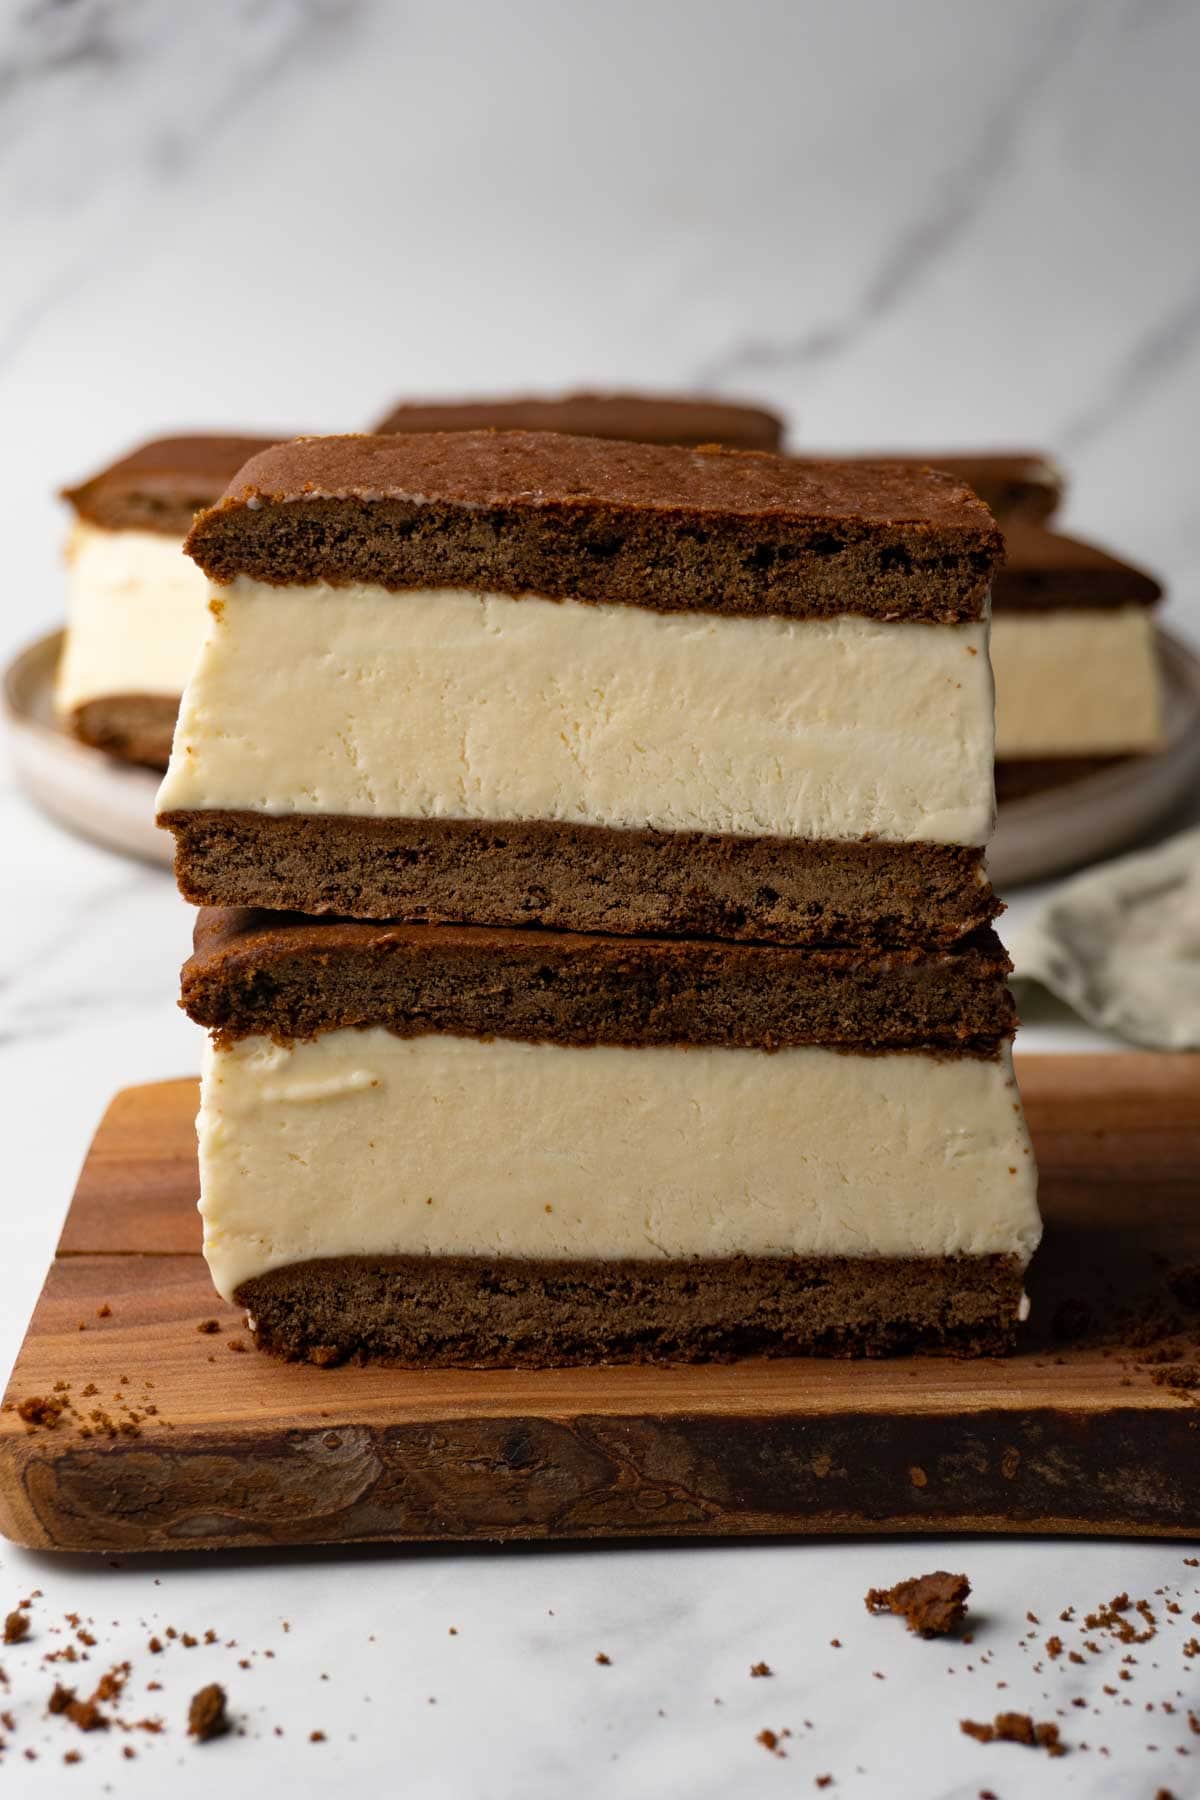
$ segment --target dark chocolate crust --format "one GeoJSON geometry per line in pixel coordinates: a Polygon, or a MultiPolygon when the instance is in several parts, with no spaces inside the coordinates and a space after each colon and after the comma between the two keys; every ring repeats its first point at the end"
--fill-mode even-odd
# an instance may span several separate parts
{"type": "Polygon", "coordinates": [[[1006,531],[1006,561],[995,577],[992,600],[996,611],[1042,611],[1070,608],[1105,609],[1135,605],[1152,606],[1162,597],[1162,585],[1150,574],[1089,543],[1030,525],[1019,525],[1006,531]]]}
{"type": "Polygon", "coordinates": [[[682,611],[819,618],[846,613],[940,624],[981,618],[1003,540],[989,513],[965,486],[933,471],[841,464],[810,465],[756,453],[643,445],[546,433],[476,432],[306,439],[274,447],[245,466],[217,506],[197,518],[184,546],[210,577],[223,584],[242,574],[273,585],[368,583],[390,589],[453,587],[682,611]]]}
{"type": "Polygon", "coordinates": [[[73,710],[67,719],[72,733],[82,741],[123,761],[162,771],[168,766],[180,697],[129,694],[103,696],[84,703],[73,710]]]}
{"type": "MultiPolygon", "coordinates": [[[[954,477],[972,490],[1002,525],[1020,521],[1039,525],[1052,517],[1061,503],[1065,486],[1062,470],[1045,454],[1036,452],[907,452],[875,451],[847,460],[896,463],[905,467],[931,467],[954,477]]],[[[830,457],[802,459],[808,461],[837,459],[830,457]]]]}
{"type": "Polygon", "coordinates": [[[421,1367],[503,1367],[642,1362],[690,1362],[791,1355],[874,1357],[918,1351],[974,1355],[1004,1354],[1013,1347],[1024,1272],[1017,1258],[1000,1254],[938,1258],[766,1257],[682,1260],[565,1261],[407,1256],[327,1258],[291,1265],[244,1282],[234,1298],[247,1309],[258,1347],[282,1358],[329,1365],[352,1359],[421,1367]]]}
{"type": "Polygon", "coordinates": [[[622,938],[536,930],[495,930],[466,926],[375,924],[232,909],[202,909],[197,920],[194,955],[183,967],[181,1004],[191,1018],[227,1041],[259,1033],[290,1041],[345,1027],[382,1026],[404,1037],[436,1032],[581,1046],[707,1045],[770,1050],[799,1044],[878,1050],[923,1049],[945,1054],[992,1055],[1015,1029],[1015,1012],[1004,981],[1010,964],[995,934],[987,929],[951,952],[893,951],[866,956],[851,950],[786,948],[689,940],[622,938]]]}
{"type": "Polygon", "coordinates": [[[373,429],[378,435],[490,429],[557,432],[570,435],[683,446],[714,444],[737,449],[777,452],[783,437],[783,422],[774,412],[709,396],[577,392],[558,396],[509,396],[462,401],[409,401],[394,406],[373,429]]]}
{"type": "Polygon", "coordinates": [[[428,923],[524,926],[641,936],[684,936],[798,945],[946,947],[986,924],[1002,909],[986,878],[983,849],[941,844],[894,844],[877,840],[821,841],[654,832],[546,822],[392,819],[195,809],[167,812],[158,821],[176,835],[176,877],[183,896],[194,904],[428,923]]]}
{"type": "Polygon", "coordinates": [[[279,442],[278,437],[205,434],[196,433],[150,441],[79,484],[61,491],[82,520],[107,529],[139,529],[182,537],[187,533],[197,512],[213,505],[245,462],[279,442]]]}
{"type": "Polygon", "coordinates": [[[1131,760],[1129,753],[1120,755],[1025,759],[1001,759],[995,764],[995,787],[998,804],[1003,804],[1061,787],[1131,760]]]}

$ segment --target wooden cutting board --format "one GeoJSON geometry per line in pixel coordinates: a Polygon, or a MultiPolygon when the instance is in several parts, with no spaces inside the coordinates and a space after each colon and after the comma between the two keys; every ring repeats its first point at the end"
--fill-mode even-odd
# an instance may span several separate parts
{"type": "Polygon", "coordinates": [[[429,1373],[281,1365],[249,1349],[237,1312],[215,1300],[198,1247],[193,1080],[130,1089],[116,1096],[96,1135],[0,1413],[0,1530],[31,1548],[108,1551],[410,1539],[440,1541],[778,1533],[1033,1532],[1200,1537],[1200,1056],[1028,1056],[1018,1065],[1041,1168],[1047,1239],[1030,1275],[1034,1315],[1020,1354],[1008,1360],[751,1361],[725,1366],[429,1373]],[[25,1423],[19,1403],[46,1395],[70,1405],[54,1426],[25,1423]]]}

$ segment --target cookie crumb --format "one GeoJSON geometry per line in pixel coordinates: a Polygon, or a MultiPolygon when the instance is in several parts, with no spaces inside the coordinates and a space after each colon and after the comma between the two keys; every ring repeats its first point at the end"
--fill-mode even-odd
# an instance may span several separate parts
{"type": "Polygon", "coordinates": [[[22,1421],[32,1426],[50,1429],[57,1425],[64,1410],[63,1402],[51,1396],[40,1396],[36,1395],[27,1397],[18,1403],[16,1410],[22,1421]]]}
{"type": "Polygon", "coordinates": [[[29,1636],[30,1624],[27,1614],[20,1610],[13,1610],[6,1617],[4,1622],[3,1641],[6,1645],[15,1645],[25,1640],[29,1636]]]}
{"type": "Polygon", "coordinates": [[[606,1652],[598,1652],[595,1656],[595,1661],[598,1665],[607,1666],[611,1666],[611,1658],[606,1652]]]}
{"type": "Polygon", "coordinates": [[[904,1617],[910,1631],[927,1639],[949,1633],[961,1622],[967,1610],[966,1602],[971,1590],[968,1578],[963,1574],[935,1571],[929,1574],[899,1582],[890,1588],[871,1588],[865,1596],[867,1611],[876,1614],[889,1613],[904,1617]]]}
{"type": "Polygon", "coordinates": [[[1067,1746],[1061,1742],[1059,1726],[1051,1721],[1035,1722],[1031,1715],[1015,1712],[998,1713],[990,1724],[966,1719],[960,1721],[960,1730],[980,1743],[1011,1742],[1045,1750],[1052,1758],[1067,1754],[1067,1746]]]}
{"type": "Polygon", "coordinates": [[[101,1712],[94,1698],[82,1700],[73,1697],[63,1709],[67,1717],[82,1731],[108,1730],[110,1726],[110,1719],[101,1712]]]}
{"type": "Polygon", "coordinates": [[[217,1318],[206,1318],[198,1323],[196,1329],[198,1333],[206,1335],[219,1334],[222,1326],[217,1318]]]}
{"type": "Polygon", "coordinates": [[[188,1733],[201,1743],[209,1741],[227,1733],[230,1729],[225,1690],[218,1683],[211,1683],[201,1689],[192,1697],[188,1712],[188,1733]]]}
{"type": "Polygon", "coordinates": [[[752,1678],[761,1678],[773,1676],[773,1671],[769,1665],[764,1661],[760,1661],[751,1665],[750,1670],[750,1674],[752,1678]]]}

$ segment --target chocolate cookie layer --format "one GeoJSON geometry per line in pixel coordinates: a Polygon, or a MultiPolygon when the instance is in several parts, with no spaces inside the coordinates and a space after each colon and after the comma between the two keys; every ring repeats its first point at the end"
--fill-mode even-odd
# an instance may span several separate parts
{"type": "Polygon", "coordinates": [[[984,503],[1003,525],[1020,521],[1036,524],[1044,523],[1055,514],[1063,499],[1065,484],[1061,469],[1049,458],[1034,452],[998,454],[932,452],[918,459],[964,482],[984,503]]]}
{"type": "Polygon", "coordinates": [[[488,429],[543,431],[647,443],[695,446],[718,444],[728,448],[777,451],[784,435],[782,420],[768,410],[731,403],[713,397],[636,394],[602,394],[582,392],[553,397],[516,396],[464,401],[405,402],[392,408],[373,429],[378,435],[488,429]]]}
{"type": "Polygon", "coordinates": [[[979,928],[1002,910],[986,878],[982,849],[952,845],[709,836],[539,822],[496,825],[449,819],[408,820],[195,809],[164,813],[159,819],[176,837],[176,875],[182,895],[195,904],[436,923],[545,927],[622,934],[706,937],[783,944],[947,946],[979,928]]]}
{"type": "Polygon", "coordinates": [[[637,606],[654,610],[804,618],[859,614],[873,619],[952,623],[982,618],[1003,539],[985,507],[960,483],[934,472],[846,464],[802,465],[783,458],[715,449],[680,449],[543,433],[462,432],[427,435],[302,439],[255,457],[189,533],[186,549],[214,580],[225,584],[241,574],[274,586],[367,584],[394,590],[453,588],[637,606]]]}
{"type": "Polygon", "coordinates": [[[849,460],[893,463],[906,467],[935,468],[964,483],[980,498],[1002,525],[1016,522],[1043,523],[1055,514],[1064,494],[1063,472],[1047,457],[1035,452],[986,453],[976,452],[905,452],[874,451],[849,460]]]}
{"type": "Polygon", "coordinates": [[[196,513],[214,504],[245,462],[271,447],[279,439],[267,436],[192,434],[150,441],[76,486],[61,491],[80,518],[106,529],[155,531],[181,537],[190,529],[196,513]]]}
{"type": "Polygon", "coordinates": [[[996,764],[995,775],[997,799],[1001,805],[1065,785],[1104,771],[1130,760],[1126,755],[1106,756],[1065,756],[1054,758],[999,760],[996,764]]]}
{"type": "Polygon", "coordinates": [[[280,1357],[328,1365],[356,1358],[422,1367],[562,1366],[576,1363],[693,1362],[747,1356],[878,1356],[916,1351],[993,1356],[1011,1350],[1022,1290],[1022,1265],[1017,1257],[995,1254],[938,1258],[743,1257],[726,1260],[536,1262],[524,1259],[348,1256],[294,1264],[243,1282],[235,1297],[247,1309],[258,1346],[280,1357]]]}
{"type": "Polygon", "coordinates": [[[898,951],[867,956],[847,950],[803,950],[683,940],[626,939],[534,930],[500,931],[458,926],[372,924],[216,908],[199,913],[193,955],[182,971],[182,1005],[191,1017],[226,1042],[257,1033],[288,1041],[348,1026],[382,1025],[401,1037],[436,1032],[583,1046],[700,1044],[771,1050],[801,1044],[990,1055],[1015,1028],[1014,1008],[1004,983],[1010,964],[993,932],[985,930],[952,952],[898,951]]]}
{"type": "Polygon", "coordinates": [[[1117,608],[1133,605],[1152,606],[1162,597],[1162,586],[1153,576],[1094,545],[1031,525],[1018,525],[1007,531],[1005,565],[996,572],[992,601],[997,612],[1028,611],[1034,612],[1065,608],[1117,608]]]}
{"type": "Polygon", "coordinates": [[[179,697],[131,694],[106,696],[89,701],[74,709],[69,718],[70,729],[82,741],[128,762],[163,771],[169,762],[179,697]]]}

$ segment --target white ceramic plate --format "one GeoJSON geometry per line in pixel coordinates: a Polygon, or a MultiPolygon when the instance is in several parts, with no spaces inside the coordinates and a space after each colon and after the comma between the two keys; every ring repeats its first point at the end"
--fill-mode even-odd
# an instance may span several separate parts
{"type": "MultiPolygon", "coordinates": [[[[1194,790],[1200,775],[1200,657],[1162,632],[1158,634],[1164,681],[1167,747],[1155,756],[1129,761],[1063,786],[1005,803],[988,857],[992,880],[1001,891],[1070,870],[1127,847],[1194,790]]],[[[58,631],[33,643],[12,662],[5,674],[4,695],[15,767],[24,787],[41,807],[67,826],[128,855],[170,866],[173,860],[173,839],[154,825],[154,798],[160,779],[153,771],[132,767],[74,740],[55,720],[52,701],[53,677],[63,635],[58,631]]]]}
{"type": "Polygon", "coordinates": [[[53,710],[53,683],[63,635],[60,630],[36,641],[19,654],[4,673],[4,700],[13,763],[20,783],[39,806],[63,825],[126,855],[167,866],[173,864],[174,846],[171,834],[156,827],[154,801],[161,777],[151,770],[126,764],[75,739],[59,725],[53,710]]]}

